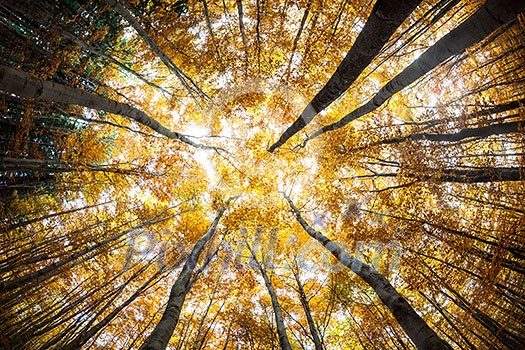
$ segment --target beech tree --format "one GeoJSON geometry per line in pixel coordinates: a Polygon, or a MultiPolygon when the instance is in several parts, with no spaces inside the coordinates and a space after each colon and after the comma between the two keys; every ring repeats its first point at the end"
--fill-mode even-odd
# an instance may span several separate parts
{"type": "Polygon", "coordinates": [[[270,153],[282,145],[290,138],[306,126],[317,114],[323,110],[346,91],[379,52],[398,27],[408,16],[421,1],[406,1],[401,4],[394,1],[378,1],[376,2],[368,19],[352,47],[330,79],[305,108],[298,118],[283,134],[278,141],[269,148],[270,153]]]}
{"type": "Polygon", "coordinates": [[[524,343],[525,242],[523,238],[525,191],[524,172],[525,30],[523,24],[523,1],[493,0],[478,2],[451,0],[393,2],[388,0],[364,2],[350,0],[250,1],[130,0],[42,1],[6,0],[0,4],[0,309],[0,347],[7,349],[340,349],[517,349],[524,343]],[[292,147],[300,137],[307,137],[308,147],[292,147]]]}
{"type": "Polygon", "coordinates": [[[390,310],[417,347],[421,349],[447,349],[452,347],[438,337],[436,333],[430,328],[410,306],[406,300],[402,297],[382,275],[378,273],[370,266],[351,256],[343,250],[335,243],[310,226],[301,215],[298,209],[288,196],[285,196],[296,218],[307,233],[319,242],[328,250],[344,265],[353,271],[370,285],[378,295],[380,299],[390,310]]]}
{"type": "Polygon", "coordinates": [[[228,205],[234,198],[230,198],[226,202],[224,207],[220,209],[208,230],[196,243],[186,261],[179,276],[171,288],[170,295],[164,312],[161,319],[152,332],[146,341],[141,347],[141,349],[165,349],[177,324],[183,303],[188,292],[191,287],[193,274],[196,265],[206,243],[212,239],[216,231],[220,219],[226,210],[228,205]]]}
{"type": "Polygon", "coordinates": [[[321,134],[344,126],[350,122],[371,112],[383,105],[388,99],[452,56],[461,53],[470,46],[479,42],[501,26],[515,19],[518,13],[522,12],[525,7],[525,2],[503,1],[489,1],[466,21],[441,39],[377,92],[372,99],[357,109],[349,113],[335,123],[325,126],[308,137],[306,141],[316,137],[321,134]]]}

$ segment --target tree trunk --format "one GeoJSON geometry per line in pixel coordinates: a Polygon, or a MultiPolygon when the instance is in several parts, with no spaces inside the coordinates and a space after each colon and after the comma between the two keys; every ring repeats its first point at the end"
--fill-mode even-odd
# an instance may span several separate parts
{"type": "Polygon", "coordinates": [[[371,14],[352,47],[330,79],[306,107],[298,118],[282,135],[278,141],[268,149],[272,152],[305,127],[319,113],[344,93],[370,63],[379,52],[399,26],[422,0],[395,1],[391,0],[378,0],[373,7],[371,14]]]}
{"type": "Polygon", "coordinates": [[[200,148],[207,148],[209,147],[197,144],[192,141],[186,136],[168,129],[139,109],[123,103],[75,88],[37,78],[27,73],[0,64],[0,90],[6,92],[15,94],[23,98],[28,98],[32,99],[77,105],[111,113],[133,120],[169,138],[179,140],[189,145],[200,148]]]}
{"type": "Polygon", "coordinates": [[[208,97],[191,79],[184,74],[166,54],[153,40],[144,29],[129,10],[124,7],[118,0],[104,0],[107,5],[111,7],[129,23],[153,51],[161,60],[164,64],[179,80],[183,86],[187,89],[189,93],[193,95],[193,92],[197,92],[198,95],[202,97],[208,97]]]}
{"type": "Polygon", "coordinates": [[[140,348],[142,350],[165,350],[175,329],[178,322],[181,310],[186,296],[189,291],[193,273],[205,245],[209,241],[213,238],[218,224],[228,205],[235,198],[229,198],[226,205],[219,210],[215,218],[211,224],[207,232],[196,242],[179,275],[172,287],[170,293],[166,307],[161,319],[144,343],[140,348]]]}
{"type": "MultiPolygon", "coordinates": [[[[88,329],[86,329],[76,336],[74,340],[68,343],[62,347],[62,350],[73,350],[78,349],[92,338],[105,327],[124,309],[128,306],[153,284],[153,283],[164,271],[164,265],[163,268],[159,269],[156,273],[143,284],[126,300],[107,315],[99,322],[94,326],[88,329]]],[[[93,321],[96,319],[94,317],[93,321]]]]}
{"type": "Polygon", "coordinates": [[[79,39],[72,33],[66,30],[56,23],[56,20],[50,16],[48,12],[33,2],[24,0],[6,0],[6,5],[10,8],[17,11],[25,16],[31,18],[49,29],[54,29],[62,35],[66,39],[81,47],[90,53],[108,61],[117,66],[124,71],[134,76],[148,85],[157,89],[173,97],[173,94],[156,84],[150,81],[143,76],[116,59],[107,55],[103,52],[79,39]]]}
{"type": "Polygon", "coordinates": [[[243,9],[242,0],[236,0],[238,14],[239,20],[239,28],[241,35],[243,45],[244,49],[244,54],[245,66],[246,74],[248,74],[248,68],[249,64],[248,57],[248,49],[247,42],[245,34],[244,25],[244,14],[243,9]]]}
{"type": "Polygon", "coordinates": [[[208,29],[209,32],[214,46],[218,61],[221,62],[221,66],[222,64],[222,60],[216,38],[213,29],[212,25],[208,8],[208,5],[206,0],[202,0],[202,3],[204,8],[204,12],[208,29]]]}
{"type": "Polygon", "coordinates": [[[479,9],[463,23],[442,38],[427,50],[417,59],[378,91],[373,98],[338,121],[320,129],[306,139],[304,143],[328,131],[339,129],[352,121],[377,109],[391,97],[451,57],[462,52],[471,46],[479,42],[501,26],[515,19],[518,14],[525,10],[525,0],[488,0],[486,4],[479,9]]]}
{"type": "MultiPolygon", "coordinates": [[[[509,181],[522,181],[525,177],[525,167],[481,167],[477,168],[457,169],[452,168],[438,169],[425,169],[425,173],[420,173],[412,171],[408,169],[402,175],[408,178],[414,178],[418,181],[425,181],[434,180],[438,182],[463,183],[473,184],[474,183],[500,182],[509,181]]],[[[393,177],[398,177],[402,174],[398,172],[391,172],[389,173],[375,173],[371,175],[362,175],[356,176],[353,178],[370,178],[393,177]]]]}
{"type": "Polygon", "coordinates": [[[484,167],[486,168],[462,169],[461,170],[455,169],[445,169],[441,171],[437,170],[435,172],[439,174],[438,177],[440,181],[446,182],[469,183],[483,183],[488,182],[511,181],[521,181],[525,176],[525,168],[519,167],[500,167],[502,168],[484,167]]]}
{"type": "Polygon", "coordinates": [[[306,315],[307,321],[312,338],[313,342],[314,342],[315,350],[324,350],[321,340],[320,336],[312,316],[309,304],[301,281],[300,280],[299,273],[295,267],[292,268],[292,272],[297,283],[297,290],[299,294],[301,304],[306,315]]]}
{"type": "Polygon", "coordinates": [[[99,249],[117,241],[128,234],[144,227],[170,219],[179,214],[174,214],[161,219],[156,219],[158,216],[119,233],[110,237],[90,245],[72,254],[67,258],[50,264],[36,271],[14,279],[0,283],[0,294],[17,288],[28,282],[35,282],[40,283],[62,272],[60,268],[76,261],[81,258],[84,258],[80,261],[84,261],[90,259],[93,255],[95,251],[99,249]]]}
{"type": "Polygon", "coordinates": [[[291,53],[286,71],[286,75],[285,79],[286,83],[288,83],[290,74],[291,72],[291,67],[295,53],[297,49],[297,46],[301,36],[306,24],[306,21],[308,17],[310,12],[310,8],[313,2],[313,0],[309,0],[308,4],[303,14],[302,19],[300,23],[299,28],[293,42],[292,46],[291,53]]]}
{"type": "Polygon", "coordinates": [[[299,210],[294,204],[289,197],[284,195],[289,204],[295,216],[306,232],[320,243],[329,251],[344,265],[349,268],[371,286],[385,306],[389,309],[406,333],[418,349],[452,349],[452,347],[438,336],[415,311],[408,303],[404,297],[399,294],[386,278],[375,270],[372,266],[368,265],[353,257],[338,245],[310,226],[301,215],[299,210]]]}
{"type": "Polygon", "coordinates": [[[473,137],[484,138],[493,135],[500,135],[519,132],[525,129],[525,122],[523,121],[511,122],[485,126],[477,128],[469,128],[463,129],[457,133],[447,134],[417,133],[402,137],[383,140],[361,148],[359,149],[365,149],[366,147],[380,145],[401,143],[410,140],[422,140],[446,142],[453,142],[460,141],[467,138],[475,138],[473,137]]]}
{"type": "Polygon", "coordinates": [[[258,260],[254,252],[250,246],[248,246],[250,252],[256,264],[259,271],[264,279],[265,285],[269,293],[271,300],[275,318],[279,340],[280,346],[282,350],[292,350],[292,348],[287,335],[282,312],[281,307],[278,301],[277,295],[266,272],[266,269],[261,264],[258,260]]]}

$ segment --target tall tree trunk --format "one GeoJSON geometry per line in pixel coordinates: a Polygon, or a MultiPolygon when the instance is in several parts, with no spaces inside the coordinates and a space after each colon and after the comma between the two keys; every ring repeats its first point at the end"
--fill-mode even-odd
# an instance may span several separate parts
{"type": "Polygon", "coordinates": [[[178,215],[178,213],[160,219],[156,219],[162,214],[158,215],[154,218],[143,222],[135,226],[110,237],[90,245],[72,254],[68,257],[62,260],[54,262],[34,272],[0,283],[0,293],[4,293],[11,290],[18,288],[26,283],[31,282],[40,283],[62,272],[60,268],[83,258],[81,261],[88,260],[95,255],[95,252],[99,249],[114,243],[128,234],[147,226],[157,223],[165,221],[178,215]]]}
{"type": "Polygon", "coordinates": [[[310,8],[313,2],[313,0],[309,0],[308,4],[303,14],[302,19],[300,23],[299,28],[293,42],[292,46],[291,53],[286,71],[286,75],[285,79],[286,83],[288,83],[290,74],[291,72],[291,67],[295,53],[297,49],[297,46],[301,36],[306,24],[306,21],[308,17],[310,12],[310,8]]]}
{"type": "MultiPolygon", "coordinates": [[[[522,181],[525,177],[525,167],[480,167],[478,168],[456,169],[455,168],[435,169],[426,169],[424,174],[412,171],[408,169],[402,175],[408,178],[414,178],[418,181],[425,181],[434,180],[438,182],[469,183],[469,184],[476,183],[515,181],[522,181]]],[[[393,172],[389,173],[375,173],[371,175],[359,175],[352,178],[370,178],[393,177],[398,177],[402,174],[398,172],[393,172]]]]}
{"type": "Polygon", "coordinates": [[[391,97],[451,57],[462,52],[471,46],[481,41],[490,34],[503,25],[515,19],[518,14],[525,10],[525,0],[489,0],[463,23],[442,38],[427,50],[417,59],[389,82],[378,91],[373,98],[338,121],[320,129],[306,139],[304,143],[328,131],[339,129],[352,121],[377,109],[391,97]]]}
{"type": "Polygon", "coordinates": [[[106,54],[100,50],[86,43],[78,38],[70,32],[64,29],[61,25],[57,24],[55,19],[44,9],[33,2],[25,0],[9,0],[5,2],[8,7],[36,21],[49,29],[54,29],[62,35],[66,39],[81,47],[90,53],[114,64],[124,71],[134,76],[148,85],[157,89],[173,97],[173,94],[156,84],[150,81],[143,76],[116,59],[106,54]]]}
{"type": "Polygon", "coordinates": [[[181,271],[177,279],[171,289],[166,307],[161,319],[147,339],[140,348],[142,350],[165,350],[176,327],[185,298],[190,289],[193,273],[205,245],[209,241],[214,237],[218,223],[226,210],[228,205],[235,198],[231,197],[226,203],[218,212],[215,218],[211,224],[207,232],[196,242],[181,271]]]}
{"type": "MultiPolygon", "coordinates": [[[[33,218],[34,219],[28,219],[26,220],[24,216],[19,222],[14,223],[14,222],[10,225],[6,227],[6,231],[8,231],[37,222],[50,219],[58,216],[65,215],[88,209],[106,205],[114,201],[108,201],[85,206],[57,212],[52,212],[48,214],[33,218]]],[[[6,260],[0,260],[0,265],[1,263],[6,260]]],[[[10,258],[14,258],[11,255],[10,258]]],[[[0,272],[2,272],[1,268],[0,272]]]]}
{"type": "Polygon", "coordinates": [[[308,301],[304,290],[303,285],[300,279],[299,273],[296,263],[292,268],[292,272],[296,281],[297,285],[297,291],[299,295],[300,301],[306,316],[311,336],[315,346],[315,350],[324,350],[322,343],[317,327],[313,319],[308,301]]]}
{"type": "MultiPolygon", "coordinates": [[[[164,266],[156,272],[127,299],[107,315],[99,322],[92,327],[84,330],[77,335],[74,340],[62,347],[62,350],[73,350],[78,349],[92,338],[105,327],[124,309],[128,306],[153,284],[155,281],[164,271],[165,266],[164,266]]],[[[94,317],[92,321],[97,320],[94,317]]],[[[99,312],[102,313],[103,309],[99,312]]]]}
{"type": "Polygon", "coordinates": [[[107,98],[75,88],[37,78],[27,73],[4,65],[0,65],[0,90],[6,92],[15,94],[23,98],[29,98],[38,100],[47,101],[77,105],[107,112],[122,116],[136,121],[141,124],[169,138],[181,141],[189,145],[199,148],[211,148],[209,147],[195,143],[186,136],[168,129],[157,121],[149,116],[144,112],[132,106],[107,98]]]}
{"type": "Polygon", "coordinates": [[[300,212],[289,197],[285,195],[294,215],[306,232],[320,243],[329,251],[344,265],[349,268],[373,288],[378,297],[391,312],[409,337],[418,349],[452,349],[452,347],[438,336],[415,311],[409,304],[404,297],[400,295],[385,277],[379,273],[372,267],[351,256],[338,245],[313,228],[305,221],[300,212]]]}
{"type": "MultiPolygon", "coordinates": [[[[520,349],[525,342],[525,338],[523,335],[514,333],[502,324],[485,313],[462,296],[446,281],[434,271],[434,269],[423,261],[421,262],[427,269],[431,275],[424,278],[437,280],[443,286],[441,293],[444,295],[466,312],[492,334],[503,344],[509,347],[509,349],[520,349]],[[448,294],[446,290],[450,291],[452,295],[448,294]]],[[[423,275],[425,274],[421,271],[418,271],[423,275]]]]}
{"type": "Polygon", "coordinates": [[[129,23],[153,51],[161,60],[164,64],[179,80],[191,95],[195,92],[201,97],[209,98],[189,77],[188,78],[166,54],[154,41],[148,34],[130,11],[120,3],[123,0],[104,0],[107,5],[111,7],[129,23]]]}
{"type": "Polygon", "coordinates": [[[306,107],[297,119],[282,135],[278,141],[268,149],[272,152],[305,127],[319,113],[344,93],[370,63],[379,52],[399,26],[422,0],[407,0],[403,1],[387,0],[378,0],[373,7],[371,14],[350,50],[330,79],[306,107]]]}
{"type": "Polygon", "coordinates": [[[202,0],[202,3],[204,8],[204,12],[208,29],[209,32],[214,46],[218,61],[222,64],[223,64],[216,38],[213,29],[209,12],[208,7],[207,1],[206,0],[202,0]]]}
{"type": "Polygon", "coordinates": [[[236,0],[238,14],[239,20],[239,28],[241,35],[243,45],[244,49],[244,54],[245,66],[246,74],[248,74],[248,68],[249,64],[248,57],[249,59],[247,41],[246,39],[244,25],[244,14],[243,9],[242,0],[236,0]]]}
{"type": "Polygon", "coordinates": [[[256,265],[264,280],[267,289],[270,296],[274,313],[276,323],[280,346],[282,350],[291,350],[292,348],[287,335],[283,316],[281,307],[278,301],[277,295],[266,272],[266,268],[259,262],[252,248],[248,245],[249,250],[256,265]]]}
{"type": "Polygon", "coordinates": [[[371,146],[390,144],[396,144],[411,140],[422,140],[446,142],[453,142],[460,141],[467,138],[484,138],[493,135],[500,135],[519,132],[525,129],[525,121],[518,121],[514,122],[510,122],[484,126],[477,128],[469,128],[463,129],[458,132],[450,134],[417,133],[408,135],[403,137],[387,139],[379,141],[367,146],[361,147],[358,149],[364,149],[371,146]]]}

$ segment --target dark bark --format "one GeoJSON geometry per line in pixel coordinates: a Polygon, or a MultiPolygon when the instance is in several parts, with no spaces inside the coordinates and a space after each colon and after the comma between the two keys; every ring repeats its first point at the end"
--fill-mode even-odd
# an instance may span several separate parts
{"type": "MultiPolygon", "coordinates": [[[[420,181],[428,181],[433,180],[439,182],[462,183],[469,183],[467,184],[479,183],[513,181],[522,181],[525,176],[525,167],[481,167],[479,168],[455,169],[454,168],[436,169],[426,169],[424,174],[419,174],[410,170],[403,173],[403,177],[414,178],[420,181]]],[[[353,178],[370,178],[393,177],[398,177],[402,174],[398,172],[393,172],[389,173],[375,173],[371,175],[360,175],[353,178]]]]}
{"type": "Polygon", "coordinates": [[[258,72],[260,75],[261,71],[261,35],[260,31],[261,19],[261,6],[264,6],[264,0],[256,0],[256,28],[256,42],[257,62],[258,72]]]}
{"type": "Polygon", "coordinates": [[[12,224],[6,228],[7,231],[15,229],[24,226],[37,222],[59,216],[69,214],[88,209],[93,208],[100,206],[103,206],[112,202],[113,201],[108,201],[104,202],[86,206],[72,209],[54,213],[47,214],[33,219],[25,220],[25,219],[17,223],[12,224]]]}
{"type": "Polygon", "coordinates": [[[222,208],[218,212],[215,218],[211,224],[208,230],[195,244],[170,292],[167,304],[161,319],[155,327],[140,349],[143,350],[165,350],[176,327],[185,298],[190,289],[193,273],[197,265],[200,256],[206,243],[214,237],[219,221],[226,210],[228,205],[235,198],[230,198],[222,208]]]}
{"type": "Polygon", "coordinates": [[[186,136],[177,132],[171,131],[154,119],[149,116],[144,112],[130,105],[97,95],[86,91],[61,84],[37,78],[25,72],[6,66],[0,65],[0,90],[18,95],[23,98],[27,98],[32,99],[77,105],[111,113],[133,120],[169,138],[179,140],[189,145],[199,148],[204,148],[209,149],[210,147],[197,144],[192,141],[186,136]]]}
{"type": "Polygon", "coordinates": [[[292,45],[291,54],[286,71],[286,82],[288,82],[291,71],[291,67],[292,63],[297,47],[299,41],[303,31],[305,27],[306,21],[308,17],[310,12],[310,8],[312,4],[313,0],[309,0],[308,4],[303,14],[302,19],[300,23],[299,28],[295,37],[292,45]]]}
{"type": "Polygon", "coordinates": [[[72,263],[75,265],[81,262],[89,260],[98,253],[97,251],[103,247],[113,244],[128,234],[132,232],[153,224],[168,220],[170,218],[172,218],[179,214],[175,214],[160,219],[154,218],[143,222],[135,226],[110,237],[99,241],[88,246],[72,254],[67,258],[50,264],[36,271],[20,277],[0,283],[0,293],[2,293],[18,288],[28,282],[35,282],[40,283],[62,272],[61,268],[72,263]]]}
{"type": "Polygon", "coordinates": [[[129,23],[152,50],[161,60],[164,64],[178,79],[186,90],[193,96],[193,93],[197,93],[200,97],[209,98],[165,53],[148,34],[135,17],[124,5],[127,2],[123,0],[104,0],[107,5],[111,7],[129,23]]]}
{"type": "Polygon", "coordinates": [[[12,9],[38,22],[49,29],[53,29],[60,33],[64,38],[81,47],[90,53],[112,63],[124,71],[134,76],[148,85],[157,89],[173,97],[173,94],[156,84],[150,81],[143,76],[116,59],[106,54],[100,50],[86,43],[70,32],[66,30],[56,23],[56,20],[46,11],[35,3],[27,0],[11,0],[6,1],[6,5],[12,9]]]}
{"type": "MultiPolygon", "coordinates": [[[[456,133],[450,134],[417,133],[402,137],[383,140],[372,144],[370,146],[390,144],[395,144],[405,142],[409,140],[423,140],[445,142],[454,142],[463,140],[467,138],[483,138],[494,135],[501,135],[520,132],[525,130],[525,122],[521,121],[514,122],[511,122],[485,126],[477,128],[466,128],[456,133]]],[[[370,147],[366,146],[362,148],[370,147]]]]}
{"type": "Polygon", "coordinates": [[[442,316],[455,331],[459,335],[468,346],[471,350],[477,350],[477,349],[469,340],[463,333],[460,328],[456,326],[452,320],[447,316],[446,311],[446,310],[442,308],[439,304],[431,299],[426,295],[423,292],[419,291],[419,294],[423,296],[426,300],[434,306],[442,316]]]}
{"type": "Polygon", "coordinates": [[[338,245],[326,237],[320,232],[312,228],[303,218],[299,210],[288,196],[285,196],[296,218],[307,233],[321,244],[329,251],[345,266],[349,268],[371,286],[381,301],[391,312],[408,336],[411,339],[418,349],[452,349],[452,347],[439,337],[416,312],[409,304],[404,297],[400,295],[385,277],[379,273],[372,267],[351,256],[338,245]]]}
{"type": "Polygon", "coordinates": [[[469,314],[480,324],[486,329],[497,339],[503,344],[509,347],[509,349],[517,349],[521,348],[521,345],[525,343],[525,337],[522,336],[511,331],[499,322],[485,313],[464,297],[437,274],[432,267],[423,262],[422,263],[433,277],[425,276],[428,279],[437,279],[446,289],[443,288],[442,293],[444,295],[452,301],[463,310],[469,314]],[[452,295],[448,294],[446,290],[450,291],[452,295]]]}
{"type": "MultiPolygon", "coordinates": [[[[77,335],[73,341],[62,347],[62,350],[73,350],[78,349],[92,338],[105,327],[124,309],[140,296],[143,292],[147,290],[164,271],[164,267],[160,269],[134,292],[131,296],[113,310],[101,320],[93,326],[84,330],[77,335]]],[[[92,317],[92,321],[96,321],[96,317],[92,317]]],[[[112,303],[109,303],[105,306],[109,306],[112,303]]],[[[99,312],[102,313],[105,308],[99,312]]],[[[121,287],[123,289],[125,285],[121,287]]]]}
{"type": "Polygon", "coordinates": [[[248,72],[248,68],[249,64],[248,57],[248,49],[247,42],[245,34],[244,25],[244,15],[242,3],[242,0],[236,0],[237,8],[239,19],[239,28],[241,35],[242,40],[244,49],[244,53],[245,65],[246,75],[248,72]]]}
{"type": "Polygon", "coordinates": [[[287,335],[283,316],[281,307],[278,301],[277,295],[266,272],[266,268],[259,262],[254,252],[250,246],[248,246],[253,259],[256,265],[264,280],[267,289],[270,296],[274,313],[278,336],[279,338],[279,343],[282,350],[291,350],[292,348],[287,335]]]}
{"type": "Polygon", "coordinates": [[[378,0],[374,6],[371,14],[352,47],[331,78],[321,90],[306,107],[298,118],[282,135],[279,140],[270,147],[268,151],[272,152],[305,127],[319,113],[344,93],[370,63],[379,52],[399,26],[422,0],[393,1],[389,0],[378,0]]]}
{"type": "Polygon", "coordinates": [[[320,129],[306,139],[303,145],[310,140],[326,132],[338,129],[359,118],[377,109],[395,94],[405,88],[430,71],[453,56],[463,52],[469,47],[481,41],[503,25],[515,19],[518,14],[525,10],[525,0],[488,0],[486,4],[456,28],[442,38],[427,50],[417,59],[389,82],[378,91],[373,98],[338,121],[320,129]]]}
{"type": "Polygon", "coordinates": [[[505,167],[497,168],[487,167],[485,168],[463,169],[445,169],[441,171],[436,171],[439,181],[447,182],[468,183],[483,183],[488,182],[511,181],[522,181],[525,175],[525,168],[517,167],[505,167]]]}
{"type": "Polygon", "coordinates": [[[308,325],[312,339],[314,343],[315,350],[324,350],[322,343],[317,327],[313,319],[312,315],[306,294],[304,290],[303,285],[300,279],[299,273],[295,267],[292,267],[292,272],[297,283],[297,291],[299,295],[300,301],[306,316],[308,325]]]}
{"type": "Polygon", "coordinates": [[[207,1],[206,0],[202,0],[202,4],[203,4],[206,21],[208,29],[209,32],[214,46],[217,57],[217,59],[221,62],[223,61],[222,60],[217,43],[213,29],[209,13],[207,1]]]}

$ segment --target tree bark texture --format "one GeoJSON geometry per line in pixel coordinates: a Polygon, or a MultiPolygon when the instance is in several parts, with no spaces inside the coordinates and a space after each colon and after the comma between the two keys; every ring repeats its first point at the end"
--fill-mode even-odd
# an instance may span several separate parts
{"type": "Polygon", "coordinates": [[[388,308],[417,348],[421,350],[448,349],[452,349],[452,347],[438,336],[415,311],[409,304],[404,297],[400,295],[385,277],[375,270],[372,266],[368,265],[353,257],[334,242],[327,238],[320,232],[312,228],[304,219],[297,208],[288,196],[285,196],[296,218],[304,229],[309,235],[320,243],[345,266],[349,268],[373,288],[375,292],[384,305],[388,308]]]}
{"type": "Polygon", "coordinates": [[[282,312],[281,307],[278,300],[277,295],[272,285],[266,270],[262,265],[257,259],[255,254],[253,250],[249,247],[250,252],[257,266],[257,267],[263,278],[267,289],[270,296],[274,313],[279,341],[280,346],[282,350],[292,350],[292,348],[286,333],[286,328],[284,322],[284,318],[282,312]]]}
{"type": "Polygon", "coordinates": [[[126,104],[72,87],[34,77],[28,73],[6,66],[0,64],[0,90],[25,98],[77,105],[111,113],[133,120],[169,138],[179,140],[187,144],[200,148],[206,148],[206,146],[196,144],[184,135],[170,130],[148,115],[144,112],[136,108],[126,104]]]}
{"type": "Polygon", "coordinates": [[[319,113],[344,93],[376,56],[399,26],[419,4],[422,0],[408,0],[404,1],[386,0],[377,0],[368,19],[353,45],[331,78],[306,107],[297,119],[282,135],[278,141],[268,149],[272,152],[283,144],[290,138],[305,127],[319,113]]]}
{"type": "Polygon", "coordinates": [[[196,265],[206,243],[214,237],[218,224],[232,198],[227,201],[225,206],[220,209],[208,230],[195,244],[178,277],[171,289],[166,307],[161,319],[144,343],[140,348],[142,350],[163,350],[167,347],[173,333],[177,325],[185,298],[190,289],[192,277],[196,265]]]}
{"type": "Polygon", "coordinates": [[[352,121],[365,115],[377,109],[391,97],[423,76],[437,66],[453,56],[462,52],[471,46],[481,41],[501,26],[515,19],[517,15],[525,10],[525,0],[489,0],[464,22],[443,37],[400,73],[378,91],[373,98],[338,121],[320,129],[306,139],[305,143],[310,140],[328,131],[339,129],[352,121]]]}

